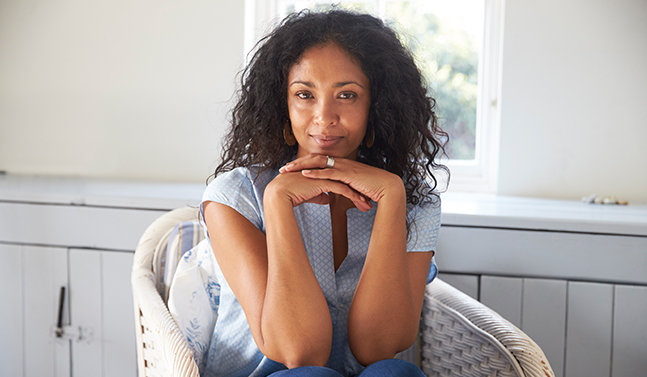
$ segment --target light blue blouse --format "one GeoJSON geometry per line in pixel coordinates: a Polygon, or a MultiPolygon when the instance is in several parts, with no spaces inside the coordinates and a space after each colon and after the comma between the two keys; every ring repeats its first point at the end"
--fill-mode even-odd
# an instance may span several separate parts
{"type": "MultiPolygon", "coordinates": [[[[329,206],[305,203],[293,209],[310,263],[327,301],[333,324],[333,346],[327,366],[346,376],[351,376],[360,372],[363,368],[354,357],[349,348],[347,334],[347,319],[352,299],[365,261],[378,203],[373,203],[373,208],[365,213],[353,208],[347,211],[348,245],[348,255],[335,273],[333,259],[331,222],[329,206]]],[[[215,327],[207,355],[204,376],[266,376],[275,371],[285,369],[283,365],[269,359],[260,352],[254,341],[242,308],[227,283],[220,269],[216,266],[216,274],[221,286],[220,303],[215,327]]],[[[256,172],[241,167],[219,176],[209,184],[201,202],[212,201],[227,205],[239,212],[261,231],[265,232],[263,205],[263,195],[265,187],[277,175],[279,171],[267,171],[257,176],[256,172]]],[[[408,217],[413,220],[407,251],[434,251],[440,225],[440,200],[433,205],[408,207],[408,217]]],[[[436,263],[432,260],[427,282],[431,282],[437,274],[436,263]]]]}

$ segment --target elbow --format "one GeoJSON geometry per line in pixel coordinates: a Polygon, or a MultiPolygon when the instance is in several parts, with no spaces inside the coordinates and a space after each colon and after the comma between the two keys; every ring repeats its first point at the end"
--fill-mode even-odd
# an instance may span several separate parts
{"type": "Polygon", "coordinates": [[[395,334],[388,334],[377,332],[372,336],[365,334],[365,336],[349,336],[349,344],[351,351],[358,362],[363,365],[367,366],[381,360],[394,358],[397,353],[404,351],[411,347],[416,341],[418,330],[395,334]]]}
{"type": "Polygon", "coordinates": [[[295,354],[284,360],[283,364],[289,369],[306,366],[317,366],[321,367],[325,366],[327,362],[328,356],[317,355],[295,354]]]}
{"type": "Polygon", "coordinates": [[[304,366],[325,366],[329,358],[332,346],[332,325],[330,331],[329,336],[322,336],[322,334],[317,334],[320,336],[304,336],[303,332],[300,336],[282,337],[269,342],[266,338],[263,345],[259,347],[265,356],[272,360],[282,364],[291,369],[304,366]]]}
{"type": "Polygon", "coordinates": [[[394,358],[396,353],[399,352],[388,342],[380,342],[380,344],[365,342],[359,342],[360,344],[351,344],[351,351],[358,362],[363,366],[367,366],[381,360],[394,358]]]}
{"type": "Polygon", "coordinates": [[[325,366],[329,357],[332,344],[295,344],[288,347],[283,346],[277,356],[274,360],[283,364],[289,369],[306,366],[325,366]]]}
{"type": "Polygon", "coordinates": [[[270,359],[284,365],[290,369],[305,366],[325,366],[328,361],[332,347],[333,329],[332,322],[329,317],[312,323],[300,323],[294,320],[290,326],[277,326],[274,321],[270,321],[259,329],[261,335],[255,341],[263,354],[270,359]]]}

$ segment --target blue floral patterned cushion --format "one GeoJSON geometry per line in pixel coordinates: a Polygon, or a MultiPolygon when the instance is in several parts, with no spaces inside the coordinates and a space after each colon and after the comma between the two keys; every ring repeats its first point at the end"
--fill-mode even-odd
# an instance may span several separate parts
{"type": "Polygon", "coordinates": [[[169,312],[178,325],[194,354],[195,361],[201,373],[205,370],[207,358],[206,356],[210,346],[218,313],[220,302],[220,286],[215,273],[216,264],[215,257],[208,244],[208,239],[203,239],[200,243],[183,254],[179,261],[170,285],[168,304],[169,312]]]}

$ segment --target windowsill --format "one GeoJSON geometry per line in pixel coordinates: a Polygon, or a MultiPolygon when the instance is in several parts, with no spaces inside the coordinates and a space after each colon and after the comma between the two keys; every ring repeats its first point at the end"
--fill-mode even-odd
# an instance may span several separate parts
{"type": "Polygon", "coordinates": [[[549,231],[624,235],[647,236],[647,205],[599,205],[587,204],[577,201],[532,198],[470,193],[446,193],[441,195],[443,204],[442,224],[446,226],[455,226],[542,230],[549,231]]]}

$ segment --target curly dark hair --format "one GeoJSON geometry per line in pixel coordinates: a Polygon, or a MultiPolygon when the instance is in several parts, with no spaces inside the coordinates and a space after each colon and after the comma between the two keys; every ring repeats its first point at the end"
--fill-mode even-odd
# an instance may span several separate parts
{"type": "Polygon", "coordinates": [[[363,141],[358,150],[358,161],[389,171],[401,177],[405,184],[408,203],[414,205],[433,202],[437,180],[433,173],[439,169],[449,173],[448,169],[434,160],[444,153],[444,142],[448,135],[440,129],[434,112],[435,100],[427,95],[423,78],[410,53],[403,45],[394,31],[378,18],[369,15],[334,9],[326,12],[306,11],[290,14],[267,36],[258,42],[258,48],[242,75],[239,99],[232,112],[231,128],[225,139],[221,162],[216,168],[214,176],[238,167],[260,166],[260,170],[277,169],[295,157],[298,145],[288,146],[284,140],[283,129],[289,119],[287,102],[288,74],[306,49],[316,45],[335,43],[345,50],[357,61],[370,81],[371,101],[367,131],[375,133],[374,145],[369,149],[363,141]]]}

